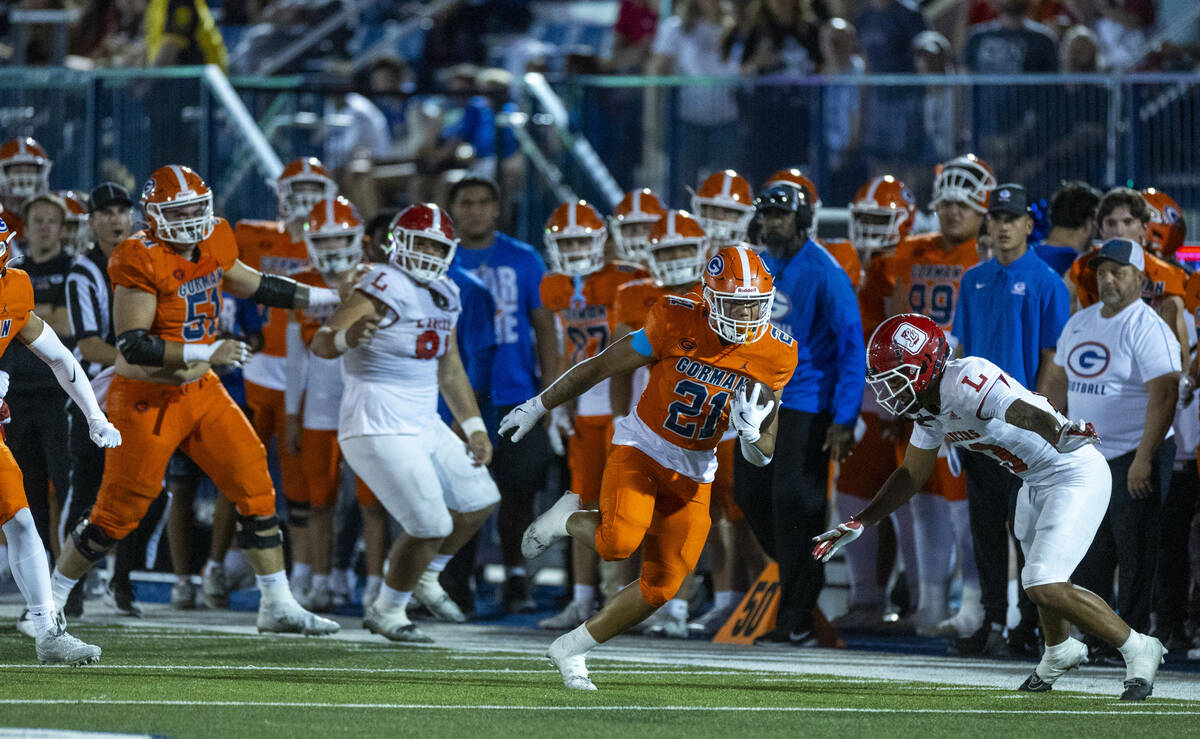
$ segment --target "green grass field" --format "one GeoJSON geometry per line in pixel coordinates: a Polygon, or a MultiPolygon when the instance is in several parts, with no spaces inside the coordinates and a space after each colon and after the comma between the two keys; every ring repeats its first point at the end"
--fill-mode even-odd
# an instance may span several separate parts
{"type": "Polygon", "coordinates": [[[1146,735],[1171,736],[1200,733],[1200,702],[1154,698],[1139,704],[1120,704],[1113,696],[1064,692],[1028,696],[1009,690],[924,683],[893,680],[672,665],[660,659],[642,662],[594,657],[589,661],[599,692],[583,694],[564,690],[555,670],[527,650],[483,653],[437,648],[398,648],[382,642],[260,637],[238,634],[80,625],[73,632],[104,645],[103,663],[83,668],[23,666],[32,661],[32,643],[12,632],[0,636],[6,679],[0,703],[0,726],[145,733],[179,736],[433,735],[617,737],[847,734],[852,735],[1072,735],[1081,737],[1146,735]]]}

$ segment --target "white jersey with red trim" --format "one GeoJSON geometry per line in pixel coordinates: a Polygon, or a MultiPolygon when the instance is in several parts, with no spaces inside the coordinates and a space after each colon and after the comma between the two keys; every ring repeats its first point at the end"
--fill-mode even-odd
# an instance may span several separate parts
{"type": "Polygon", "coordinates": [[[370,343],[352,348],[343,357],[345,391],[340,404],[339,439],[362,435],[420,433],[439,420],[437,411],[439,359],[445,354],[461,308],[459,289],[449,278],[441,278],[426,285],[418,284],[405,272],[389,264],[377,264],[358,282],[356,289],[382,303],[386,309],[379,329],[370,343]]]}
{"type": "Polygon", "coordinates": [[[1104,458],[1093,445],[1063,455],[1037,434],[1005,422],[1003,418],[1013,402],[1020,400],[1051,413],[1061,422],[1066,420],[1044,397],[1028,390],[990,361],[976,356],[949,361],[940,381],[940,412],[935,416],[923,410],[918,412],[909,443],[920,449],[937,449],[943,442],[966,450],[981,452],[994,459],[1030,485],[1043,485],[1065,470],[1082,465],[1104,465],[1104,458]]]}

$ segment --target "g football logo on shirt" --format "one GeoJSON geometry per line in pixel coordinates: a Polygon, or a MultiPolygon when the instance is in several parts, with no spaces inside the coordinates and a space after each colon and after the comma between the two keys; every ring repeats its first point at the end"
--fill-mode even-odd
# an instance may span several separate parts
{"type": "Polygon", "coordinates": [[[724,271],[724,263],[722,255],[715,255],[707,262],[706,271],[713,276],[718,276],[724,271]]]}
{"type": "Polygon", "coordinates": [[[1072,373],[1081,378],[1091,378],[1100,375],[1107,369],[1112,354],[1107,347],[1099,342],[1087,341],[1077,345],[1069,352],[1067,364],[1072,373]]]}
{"type": "Polygon", "coordinates": [[[894,336],[894,341],[903,349],[909,353],[914,353],[930,340],[927,333],[919,328],[909,323],[902,323],[898,328],[894,336]]]}

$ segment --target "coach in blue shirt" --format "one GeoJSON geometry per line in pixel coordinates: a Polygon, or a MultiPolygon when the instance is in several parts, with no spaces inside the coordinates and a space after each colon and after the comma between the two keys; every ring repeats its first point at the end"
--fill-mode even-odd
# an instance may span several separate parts
{"type": "Polygon", "coordinates": [[[777,185],[766,189],[755,202],[762,240],[768,251],[764,259],[773,275],[776,292],[771,322],[792,336],[798,344],[798,366],[783,391],[774,462],[760,469],[735,454],[735,498],[763,547],[779,563],[781,594],[775,629],[763,639],[800,646],[814,645],[812,614],[824,582],[823,566],[809,555],[811,540],[826,527],[829,459],[842,460],[849,455],[865,381],[865,352],[858,304],[848,276],[828,252],[808,236],[814,212],[805,190],[777,185]]]}
{"type": "MultiPolygon", "coordinates": [[[[1028,211],[1028,196],[1023,186],[1003,183],[992,193],[985,227],[994,244],[994,257],[969,269],[962,277],[952,332],[959,341],[963,355],[987,358],[1028,389],[1036,389],[1039,375],[1052,366],[1057,340],[1070,314],[1069,292],[1061,277],[1029,248],[1026,241],[1034,226],[1028,211]]],[[[1008,525],[1021,483],[1016,476],[983,453],[971,452],[960,455],[967,484],[969,514],[986,621],[974,638],[984,645],[991,631],[1002,631],[1007,609],[1008,525]]],[[[1021,590],[1021,623],[1008,633],[1008,649],[1018,656],[1038,656],[1037,610],[1021,590]]],[[[1019,565],[1023,566],[1023,557],[1018,546],[1019,565]]]]}
{"type": "MultiPolygon", "coordinates": [[[[452,263],[480,278],[494,300],[495,353],[492,361],[490,405],[481,407],[492,438],[499,420],[513,407],[538,393],[546,382],[552,381],[558,357],[557,336],[553,314],[541,305],[539,288],[546,267],[534,247],[496,231],[500,213],[499,188],[493,180],[472,175],[455,183],[450,189],[447,202],[460,244],[452,263]]],[[[541,426],[516,443],[500,438],[490,468],[501,494],[498,523],[503,559],[507,572],[502,605],[509,611],[529,611],[536,608],[529,598],[524,561],[520,549],[521,536],[533,518],[534,496],[545,487],[552,456],[545,428],[541,426]]]]}

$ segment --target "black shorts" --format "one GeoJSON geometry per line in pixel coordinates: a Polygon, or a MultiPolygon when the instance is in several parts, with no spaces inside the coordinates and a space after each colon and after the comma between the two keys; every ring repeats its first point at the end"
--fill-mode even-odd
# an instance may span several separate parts
{"type": "MultiPolygon", "coordinates": [[[[520,442],[514,443],[506,437],[502,437],[497,441],[490,469],[501,495],[514,494],[536,494],[545,487],[549,468],[554,456],[550,447],[545,426],[539,422],[520,442]]],[[[496,418],[501,419],[517,405],[496,407],[496,418]]]]}

